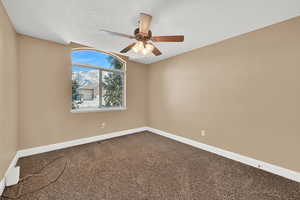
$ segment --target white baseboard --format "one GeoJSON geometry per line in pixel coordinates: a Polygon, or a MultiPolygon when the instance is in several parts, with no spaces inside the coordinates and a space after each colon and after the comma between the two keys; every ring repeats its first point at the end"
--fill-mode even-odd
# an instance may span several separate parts
{"type": "Polygon", "coordinates": [[[54,144],[26,149],[20,150],[17,153],[17,154],[19,158],[33,155],[47,152],[66,148],[75,146],[89,143],[103,140],[112,138],[126,135],[144,131],[148,129],[145,127],[140,127],[142,128],[138,128],[121,131],[115,132],[110,133],[96,136],[85,138],[78,139],[70,141],[54,144]]]}
{"type": "Polygon", "coordinates": [[[225,150],[215,147],[208,145],[189,139],[179,136],[163,131],[156,129],[148,127],[147,130],[153,133],[178,141],[209,152],[214,153],[223,157],[229,158],[229,159],[237,161],[250,166],[261,169],[268,172],[281,176],[294,181],[300,182],[300,173],[284,168],[271,164],[261,161],[245,156],[225,150]]]}
{"type": "Polygon", "coordinates": [[[1,196],[5,188],[5,178],[3,178],[0,182],[0,196],[1,196]]]}

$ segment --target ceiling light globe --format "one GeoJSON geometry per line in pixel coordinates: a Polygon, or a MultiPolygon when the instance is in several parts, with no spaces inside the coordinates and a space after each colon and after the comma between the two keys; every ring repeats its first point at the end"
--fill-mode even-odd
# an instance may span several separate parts
{"type": "Polygon", "coordinates": [[[150,52],[152,52],[154,48],[154,46],[153,45],[148,43],[147,45],[146,43],[146,49],[150,52]]]}
{"type": "Polygon", "coordinates": [[[133,46],[132,50],[136,53],[140,52],[142,49],[140,47],[139,42],[135,42],[137,43],[133,46]]]}
{"type": "Polygon", "coordinates": [[[132,48],[135,53],[138,53],[139,52],[139,48],[136,46],[135,46],[132,48]]]}
{"type": "Polygon", "coordinates": [[[143,42],[139,41],[137,43],[138,48],[142,49],[143,47],[144,49],[144,45],[143,42]]]}
{"type": "Polygon", "coordinates": [[[144,55],[147,55],[149,52],[150,51],[146,48],[145,47],[142,51],[143,56],[144,55]]]}

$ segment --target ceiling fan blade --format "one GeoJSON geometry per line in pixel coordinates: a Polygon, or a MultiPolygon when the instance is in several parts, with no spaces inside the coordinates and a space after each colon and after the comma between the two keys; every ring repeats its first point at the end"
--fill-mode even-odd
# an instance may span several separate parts
{"type": "Polygon", "coordinates": [[[111,35],[123,37],[125,37],[130,39],[134,39],[136,37],[133,36],[121,33],[111,31],[103,29],[100,29],[101,32],[105,32],[111,35]]]}
{"type": "Polygon", "coordinates": [[[131,44],[119,52],[123,53],[127,53],[130,49],[131,51],[132,47],[137,43],[133,43],[131,44]]]}
{"type": "Polygon", "coordinates": [[[139,33],[146,36],[148,35],[150,25],[152,20],[152,16],[144,13],[140,13],[139,26],[139,33]]]}
{"type": "Polygon", "coordinates": [[[152,51],[152,53],[156,56],[158,56],[162,54],[160,50],[152,44],[154,48],[152,51]]]}
{"type": "Polygon", "coordinates": [[[182,35],[177,35],[175,36],[155,36],[151,37],[151,40],[154,42],[183,42],[184,40],[184,36],[182,35]]]}

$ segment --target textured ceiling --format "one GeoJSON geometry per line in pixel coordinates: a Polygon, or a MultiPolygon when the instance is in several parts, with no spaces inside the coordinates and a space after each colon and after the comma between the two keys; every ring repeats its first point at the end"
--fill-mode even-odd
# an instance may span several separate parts
{"type": "Polygon", "coordinates": [[[140,12],[150,13],[153,17],[153,22],[151,28],[153,35],[162,35],[185,34],[185,43],[158,43],[157,46],[163,53],[163,55],[156,57],[152,55],[143,56],[132,53],[126,54],[133,60],[144,63],[151,63],[204,46],[267,26],[300,15],[300,0],[183,0],[107,0],[109,1],[98,0],[2,0],[15,27],[17,32],[39,38],[63,43],[74,42],[98,48],[105,51],[118,52],[123,48],[133,42],[129,39],[116,37],[99,32],[99,29],[108,29],[113,31],[131,34],[137,26],[138,16],[140,12]]]}

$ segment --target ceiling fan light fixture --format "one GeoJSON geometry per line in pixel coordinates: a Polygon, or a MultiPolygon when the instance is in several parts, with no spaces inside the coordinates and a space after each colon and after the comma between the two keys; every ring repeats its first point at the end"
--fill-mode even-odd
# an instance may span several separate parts
{"type": "Polygon", "coordinates": [[[137,44],[137,45],[139,49],[143,49],[144,47],[144,43],[142,41],[138,41],[137,44]]]}
{"type": "Polygon", "coordinates": [[[180,35],[158,36],[152,36],[152,32],[149,28],[152,20],[152,16],[148,14],[142,13],[140,13],[139,27],[134,30],[134,36],[122,33],[115,32],[107,30],[101,29],[101,31],[108,33],[111,35],[119,36],[125,38],[134,39],[137,41],[129,45],[120,51],[120,53],[127,53],[131,50],[132,50],[136,53],[140,53],[144,55],[151,53],[155,55],[155,56],[159,56],[163,53],[152,43],[150,41],[157,43],[158,42],[183,42],[184,40],[184,35],[180,35]]]}
{"type": "Polygon", "coordinates": [[[149,43],[145,43],[141,41],[138,41],[132,48],[132,50],[136,53],[141,53],[142,55],[146,55],[152,52],[154,48],[154,46],[153,45],[149,43]]]}
{"type": "Polygon", "coordinates": [[[136,42],[136,43],[132,48],[132,50],[136,53],[140,52],[144,49],[144,45],[142,41],[140,41],[136,42]]]}
{"type": "Polygon", "coordinates": [[[146,49],[150,52],[152,52],[154,48],[154,46],[152,44],[148,43],[146,45],[146,49]]]}
{"type": "Polygon", "coordinates": [[[151,52],[152,51],[150,51],[146,48],[145,47],[142,51],[142,54],[145,55],[146,55],[151,52]]]}
{"type": "Polygon", "coordinates": [[[139,49],[137,42],[132,49],[135,53],[138,53],[140,51],[140,47],[139,49]]]}

